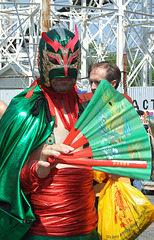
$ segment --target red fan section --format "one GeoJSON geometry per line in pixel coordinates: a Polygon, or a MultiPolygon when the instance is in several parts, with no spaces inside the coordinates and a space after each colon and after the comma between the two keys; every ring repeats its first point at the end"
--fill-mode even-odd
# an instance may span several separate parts
{"type": "MultiPolygon", "coordinates": [[[[145,161],[133,161],[119,160],[99,159],[91,159],[92,156],[93,158],[93,153],[91,147],[87,147],[87,148],[81,150],[70,154],[68,155],[62,154],[58,157],[54,156],[54,158],[48,158],[48,161],[53,164],[54,163],[72,164],[78,166],[78,167],[81,166],[82,168],[91,169],[92,169],[92,166],[101,166],[116,167],[120,167],[139,168],[147,168],[147,162],[145,161]]],[[[75,148],[73,149],[75,150],[84,145],[88,143],[88,141],[84,135],[78,139],[72,144],[71,143],[76,137],[76,136],[81,132],[73,127],[67,137],[64,142],[64,144],[69,145],[71,144],[71,147],[75,148]]]]}

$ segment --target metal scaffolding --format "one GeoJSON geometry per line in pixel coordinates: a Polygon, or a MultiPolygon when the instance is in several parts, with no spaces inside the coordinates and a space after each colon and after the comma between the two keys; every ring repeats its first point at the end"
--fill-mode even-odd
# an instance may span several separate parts
{"type": "MultiPolygon", "coordinates": [[[[78,85],[81,90],[87,90],[89,86],[87,76],[89,64],[100,61],[106,60],[114,62],[118,65],[122,73],[126,89],[133,85],[140,86],[154,86],[154,82],[152,82],[152,76],[154,65],[154,5],[151,0],[71,0],[67,1],[59,0],[13,0],[15,1],[0,0],[0,73],[3,68],[9,65],[12,71],[16,71],[14,66],[18,66],[24,74],[29,80],[29,86],[38,75],[37,62],[37,52],[39,39],[42,31],[50,29],[58,25],[62,27],[67,28],[74,32],[75,23],[78,29],[82,46],[81,63],[78,85]]],[[[0,77],[4,77],[1,73],[0,77]]],[[[23,81],[22,76],[20,81],[23,81]]]]}

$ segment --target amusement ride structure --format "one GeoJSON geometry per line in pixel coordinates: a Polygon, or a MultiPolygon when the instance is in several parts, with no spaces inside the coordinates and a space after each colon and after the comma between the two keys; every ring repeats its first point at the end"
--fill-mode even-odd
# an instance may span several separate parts
{"type": "MultiPolygon", "coordinates": [[[[154,65],[154,13],[154,7],[153,0],[71,0],[67,1],[59,0],[0,0],[0,72],[4,67],[9,66],[12,70],[12,75],[14,75],[16,65],[28,80],[28,85],[30,85],[38,75],[37,60],[37,53],[39,40],[42,31],[47,31],[52,28],[58,26],[69,29],[74,32],[75,25],[77,26],[79,33],[82,46],[81,63],[78,85],[81,90],[88,90],[88,80],[87,76],[89,64],[100,61],[106,60],[116,63],[119,67],[123,76],[122,87],[126,90],[132,86],[153,86],[152,77],[152,73],[154,65]]],[[[2,78],[7,77],[0,73],[2,78]]],[[[21,81],[24,79],[18,74],[21,81]]]]}

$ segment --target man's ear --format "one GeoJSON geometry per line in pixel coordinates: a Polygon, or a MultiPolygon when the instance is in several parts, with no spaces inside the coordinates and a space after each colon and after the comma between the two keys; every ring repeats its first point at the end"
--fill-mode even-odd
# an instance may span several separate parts
{"type": "Polygon", "coordinates": [[[112,82],[110,83],[115,89],[117,82],[117,80],[112,80],[112,82]]]}

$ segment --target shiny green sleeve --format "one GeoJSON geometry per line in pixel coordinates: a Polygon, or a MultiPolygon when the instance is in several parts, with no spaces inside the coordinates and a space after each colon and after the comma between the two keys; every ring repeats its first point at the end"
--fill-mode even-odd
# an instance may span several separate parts
{"type": "Polygon", "coordinates": [[[37,86],[31,98],[27,99],[26,100],[25,95],[28,90],[24,91],[13,99],[7,109],[5,113],[0,121],[0,233],[1,239],[10,240],[17,240],[21,238],[29,228],[33,220],[35,219],[30,206],[23,193],[20,187],[20,172],[22,167],[24,163],[27,159],[31,152],[32,152],[42,143],[48,138],[53,129],[54,121],[54,117],[52,117],[52,121],[46,124],[45,121],[45,108],[44,103],[42,100],[38,116],[33,116],[31,112],[34,105],[38,97],[43,94],[39,86],[37,86]]]}

